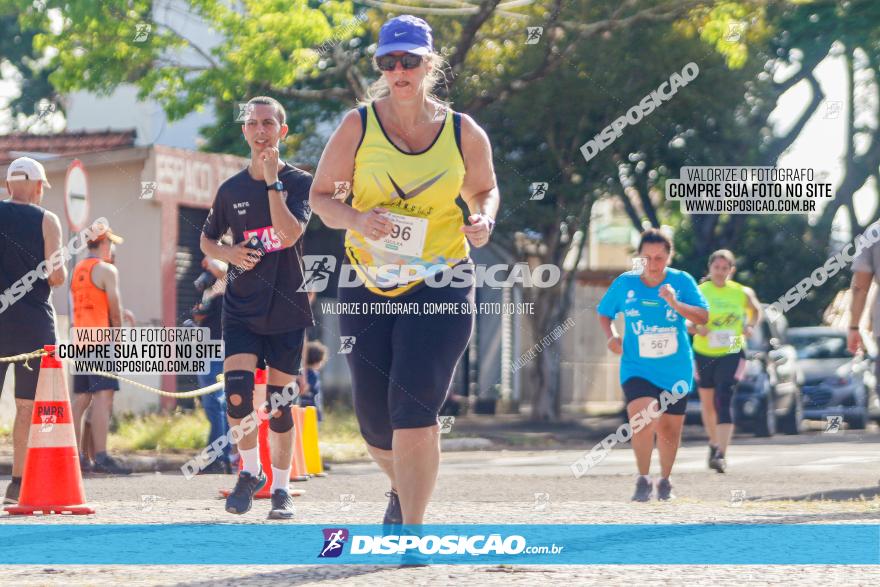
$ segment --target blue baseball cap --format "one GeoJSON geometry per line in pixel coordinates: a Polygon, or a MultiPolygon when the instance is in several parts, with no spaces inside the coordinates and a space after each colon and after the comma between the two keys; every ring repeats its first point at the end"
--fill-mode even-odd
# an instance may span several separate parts
{"type": "Polygon", "coordinates": [[[402,15],[387,21],[380,29],[378,46],[375,55],[379,57],[395,51],[403,51],[419,55],[425,55],[433,52],[432,31],[427,22],[420,18],[410,15],[402,15]]]}

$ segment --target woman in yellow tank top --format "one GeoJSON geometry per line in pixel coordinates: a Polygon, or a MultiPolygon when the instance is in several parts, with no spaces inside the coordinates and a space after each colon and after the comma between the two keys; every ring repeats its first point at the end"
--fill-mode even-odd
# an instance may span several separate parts
{"type": "Polygon", "coordinates": [[[353,404],[370,453],[391,481],[384,524],[421,524],[436,480],[440,458],[438,413],[448,393],[454,369],[467,345],[473,328],[474,286],[450,279],[470,270],[469,247],[487,244],[500,203],[489,141],[484,131],[468,116],[454,112],[430,93],[441,77],[441,59],[433,51],[431,27],[423,20],[406,14],[387,21],[381,29],[374,62],[381,74],[363,107],[350,111],[332,136],[320,160],[311,189],[310,205],[328,227],[346,230],[345,255],[364,285],[339,288],[339,300],[367,311],[340,315],[340,333],[352,347],[347,357],[352,376],[353,404]],[[459,194],[470,211],[466,220],[456,201],[459,194]],[[420,312],[427,307],[448,309],[443,315],[420,312]]]}
{"type": "Polygon", "coordinates": [[[734,430],[732,401],[736,386],[745,371],[744,345],[761,314],[761,306],[754,291],[732,280],[736,267],[733,252],[722,248],[709,256],[709,276],[698,287],[709,304],[709,321],[704,325],[690,326],[689,330],[694,336],[695,371],[697,378],[703,424],[709,438],[709,451],[708,466],[720,473],[726,472],[726,454],[734,430]]]}

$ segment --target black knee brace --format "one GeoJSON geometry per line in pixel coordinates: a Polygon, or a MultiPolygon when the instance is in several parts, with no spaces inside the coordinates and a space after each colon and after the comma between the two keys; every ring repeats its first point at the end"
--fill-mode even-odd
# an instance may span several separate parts
{"type": "Polygon", "coordinates": [[[237,419],[242,419],[249,415],[253,410],[254,380],[254,372],[243,370],[227,371],[224,376],[224,386],[227,403],[227,414],[231,417],[237,419]]]}
{"type": "MultiPolygon", "coordinates": [[[[270,410],[269,426],[270,430],[279,433],[289,432],[293,427],[293,416],[292,411],[293,399],[290,398],[291,391],[284,392],[286,386],[272,385],[267,385],[267,400],[270,404],[266,407],[270,410]]],[[[290,390],[295,390],[295,383],[290,383],[290,390]]]]}

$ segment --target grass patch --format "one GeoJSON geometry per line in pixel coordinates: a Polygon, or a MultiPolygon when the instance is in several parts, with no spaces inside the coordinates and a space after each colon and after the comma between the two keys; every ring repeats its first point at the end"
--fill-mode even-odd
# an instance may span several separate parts
{"type": "Polygon", "coordinates": [[[369,456],[353,411],[350,407],[338,404],[329,410],[323,412],[324,419],[319,428],[319,439],[322,457],[329,462],[338,462],[367,459],[369,456]]]}
{"type": "MultiPolygon", "coordinates": [[[[186,452],[200,450],[206,446],[210,426],[202,411],[198,410],[193,412],[177,412],[170,414],[150,414],[142,416],[127,416],[118,420],[114,430],[109,434],[108,447],[112,450],[121,452],[146,451],[162,453],[186,452]]],[[[353,410],[344,406],[335,406],[332,410],[324,413],[324,419],[319,428],[319,439],[323,458],[331,462],[337,462],[369,458],[353,410]]]]}
{"type": "Polygon", "coordinates": [[[202,411],[196,412],[177,412],[170,414],[150,414],[143,416],[130,416],[120,419],[115,431],[109,435],[108,446],[111,450],[128,451],[148,450],[160,452],[174,452],[200,449],[205,447],[207,440],[210,426],[202,411]]]}

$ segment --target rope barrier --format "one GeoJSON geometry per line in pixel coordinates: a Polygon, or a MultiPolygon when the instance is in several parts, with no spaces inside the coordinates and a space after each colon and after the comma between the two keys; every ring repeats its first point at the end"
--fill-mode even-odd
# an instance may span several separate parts
{"type": "MultiPolygon", "coordinates": [[[[223,388],[223,383],[219,382],[206,387],[184,392],[170,392],[140,383],[124,377],[110,373],[96,370],[96,374],[116,379],[127,383],[131,385],[161,396],[181,399],[197,397],[218,391],[223,388]]],[[[34,358],[40,358],[48,354],[44,349],[40,349],[27,353],[23,353],[6,357],[0,357],[0,363],[7,363],[24,362],[24,367],[31,371],[34,369],[27,363],[34,358]]]]}

